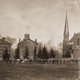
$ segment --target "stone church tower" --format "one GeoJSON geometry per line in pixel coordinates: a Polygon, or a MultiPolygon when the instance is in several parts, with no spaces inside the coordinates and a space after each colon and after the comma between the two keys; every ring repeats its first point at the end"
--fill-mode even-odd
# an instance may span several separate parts
{"type": "Polygon", "coordinates": [[[65,24],[64,33],[63,46],[63,56],[64,58],[66,54],[68,50],[69,37],[69,30],[68,21],[67,14],[66,12],[65,24]]]}

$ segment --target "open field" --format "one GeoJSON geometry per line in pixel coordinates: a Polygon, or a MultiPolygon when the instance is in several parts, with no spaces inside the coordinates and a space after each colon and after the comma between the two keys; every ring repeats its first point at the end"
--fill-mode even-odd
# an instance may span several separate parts
{"type": "Polygon", "coordinates": [[[70,64],[17,64],[11,63],[13,64],[5,63],[1,62],[0,65],[0,80],[77,80],[75,79],[79,77],[79,69],[78,64],[74,63],[76,64],[70,63],[72,64],[68,63],[70,64]]]}

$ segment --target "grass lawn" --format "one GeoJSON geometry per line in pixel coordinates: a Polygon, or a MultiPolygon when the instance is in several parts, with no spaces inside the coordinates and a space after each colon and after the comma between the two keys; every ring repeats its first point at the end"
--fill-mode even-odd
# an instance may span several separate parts
{"type": "Polygon", "coordinates": [[[77,80],[75,79],[79,77],[79,69],[78,64],[74,63],[76,64],[70,63],[72,64],[17,64],[11,63],[13,64],[6,63],[2,63],[1,61],[0,66],[0,80],[77,80]]]}

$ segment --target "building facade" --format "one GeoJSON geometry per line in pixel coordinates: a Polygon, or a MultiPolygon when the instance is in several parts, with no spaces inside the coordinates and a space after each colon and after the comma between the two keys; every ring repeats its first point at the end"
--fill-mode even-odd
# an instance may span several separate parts
{"type": "Polygon", "coordinates": [[[65,25],[64,33],[63,46],[63,57],[66,57],[66,54],[68,54],[68,51],[71,56],[71,58],[78,59],[80,58],[80,33],[74,34],[72,38],[69,40],[69,29],[67,16],[66,14],[65,25]]]}
{"type": "Polygon", "coordinates": [[[34,41],[30,39],[30,34],[26,34],[25,33],[24,38],[21,42],[20,39],[18,45],[19,49],[20,59],[24,59],[25,52],[26,46],[28,48],[29,56],[30,58],[34,58],[34,50],[36,47],[36,55],[38,52],[39,44],[37,43],[37,39],[34,41]]]}
{"type": "Polygon", "coordinates": [[[73,43],[71,45],[73,53],[73,57],[76,59],[80,59],[80,33],[76,33],[78,34],[74,34],[70,41],[70,43],[73,43]]]}
{"type": "Polygon", "coordinates": [[[12,44],[5,40],[4,36],[1,40],[0,38],[0,60],[3,60],[3,56],[5,49],[8,49],[8,52],[11,56],[10,52],[11,54],[11,46],[12,44]]]}

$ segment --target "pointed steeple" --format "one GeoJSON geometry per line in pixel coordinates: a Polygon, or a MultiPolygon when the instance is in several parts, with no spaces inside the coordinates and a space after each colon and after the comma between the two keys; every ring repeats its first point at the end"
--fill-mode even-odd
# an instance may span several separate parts
{"type": "Polygon", "coordinates": [[[67,12],[66,10],[66,14],[65,23],[64,34],[64,40],[70,41],[69,40],[69,31],[68,20],[67,16],[67,12]]]}
{"type": "Polygon", "coordinates": [[[67,16],[67,12],[66,10],[66,14],[65,23],[64,33],[63,46],[63,54],[64,58],[66,54],[68,50],[69,37],[69,31],[68,20],[67,16]]]}
{"type": "Polygon", "coordinates": [[[69,34],[69,30],[68,21],[67,14],[67,10],[66,13],[65,24],[64,34],[69,34]]]}

